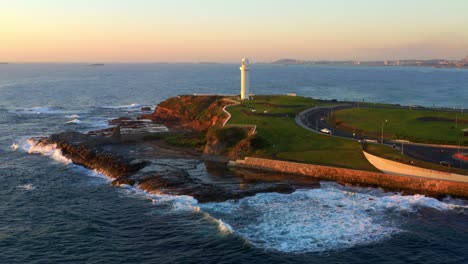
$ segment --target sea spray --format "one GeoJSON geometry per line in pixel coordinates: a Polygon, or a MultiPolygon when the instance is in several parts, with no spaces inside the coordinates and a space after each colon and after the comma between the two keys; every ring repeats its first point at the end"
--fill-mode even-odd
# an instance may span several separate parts
{"type": "Polygon", "coordinates": [[[25,185],[21,185],[17,186],[17,189],[25,191],[31,191],[35,189],[35,187],[31,184],[23,184],[25,185]]]}
{"type": "Polygon", "coordinates": [[[406,221],[409,213],[417,212],[421,208],[430,208],[441,211],[456,209],[466,211],[467,206],[452,205],[441,202],[436,199],[420,195],[406,196],[374,190],[367,192],[364,188],[343,187],[336,183],[322,182],[322,188],[307,190],[299,190],[291,194],[267,193],[258,194],[252,197],[247,197],[236,201],[232,200],[220,203],[209,203],[200,205],[201,209],[228,226],[230,231],[242,237],[255,246],[269,250],[285,252],[322,252],[340,250],[366,244],[376,243],[390,238],[399,233],[404,231],[406,221]]]}
{"type": "Polygon", "coordinates": [[[11,149],[14,151],[16,151],[19,147],[20,146],[16,143],[14,143],[11,145],[11,149]]]}
{"type": "Polygon", "coordinates": [[[29,147],[25,146],[27,148],[27,152],[30,154],[41,154],[50,157],[54,160],[64,164],[69,164],[73,162],[69,159],[70,158],[65,157],[60,149],[58,149],[56,144],[42,144],[37,141],[38,140],[33,139],[29,139],[27,142],[29,145],[29,147]]]}

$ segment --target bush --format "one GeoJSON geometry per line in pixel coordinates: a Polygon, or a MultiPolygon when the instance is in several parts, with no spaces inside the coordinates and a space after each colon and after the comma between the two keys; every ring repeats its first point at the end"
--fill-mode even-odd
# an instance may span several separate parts
{"type": "Polygon", "coordinates": [[[221,142],[222,142],[226,143],[227,147],[231,147],[235,145],[240,141],[247,137],[247,133],[246,129],[239,127],[229,127],[225,128],[218,128],[214,130],[214,133],[217,139],[221,142]]]}
{"type": "Polygon", "coordinates": [[[271,144],[264,138],[260,136],[256,135],[251,139],[250,143],[253,150],[257,150],[266,148],[270,146],[271,144]]]}

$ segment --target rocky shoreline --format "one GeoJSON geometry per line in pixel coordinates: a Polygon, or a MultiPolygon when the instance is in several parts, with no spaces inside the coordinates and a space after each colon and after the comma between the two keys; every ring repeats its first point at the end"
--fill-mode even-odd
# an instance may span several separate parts
{"type": "MultiPolygon", "coordinates": [[[[200,151],[170,146],[158,139],[147,140],[148,135],[162,135],[180,132],[182,127],[186,130],[190,128],[200,129],[204,126],[211,125],[209,122],[205,123],[195,122],[195,127],[187,126],[184,120],[176,120],[169,118],[170,126],[174,128],[169,131],[143,117],[136,120],[124,117],[108,121],[116,127],[95,131],[91,131],[86,134],[75,132],[64,132],[52,135],[48,137],[31,139],[36,146],[43,147],[48,147],[52,146],[61,151],[62,155],[76,164],[101,173],[113,179],[112,184],[116,186],[127,185],[136,187],[150,193],[178,195],[189,195],[201,202],[223,201],[231,199],[237,199],[263,192],[270,192],[291,193],[297,188],[314,188],[319,187],[319,181],[315,179],[306,179],[290,175],[281,175],[281,173],[264,172],[246,169],[238,170],[229,169],[225,163],[212,162],[215,160],[225,160],[221,156],[207,155],[200,151]],[[205,175],[217,175],[215,180],[205,175]],[[199,172],[205,168],[206,172],[199,172]]],[[[166,124],[162,117],[159,123],[166,124]]]]}

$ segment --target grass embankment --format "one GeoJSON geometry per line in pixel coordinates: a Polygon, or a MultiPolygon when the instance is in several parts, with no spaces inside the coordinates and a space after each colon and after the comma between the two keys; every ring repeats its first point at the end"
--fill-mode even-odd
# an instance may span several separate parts
{"type": "Polygon", "coordinates": [[[384,108],[354,108],[336,111],[329,121],[340,129],[346,130],[350,132],[355,132],[357,136],[362,137],[380,139],[383,124],[385,139],[402,139],[420,143],[445,144],[458,145],[460,141],[461,145],[468,145],[468,138],[463,136],[463,129],[468,127],[468,113],[452,112],[446,112],[427,110],[394,109],[384,108]]]}
{"type": "Polygon", "coordinates": [[[407,156],[403,154],[398,150],[390,147],[386,145],[378,144],[366,144],[364,149],[369,153],[383,158],[410,165],[413,160],[413,166],[415,166],[439,171],[448,172],[459,174],[468,175],[468,171],[461,169],[448,167],[437,164],[416,160],[407,156]]]}
{"type": "Polygon", "coordinates": [[[203,148],[206,143],[206,137],[204,133],[196,132],[184,133],[186,132],[180,132],[178,133],[155,133],[147,135],[142,139],[147,141],[156,140],[163,140],[167,144],[171,146],[179,147],[188,148],[194,149],[201,152],[203,148]]]}
{"type": "Polygon", "coordinates": [[[366,159],[362,153],[361,145],[353,141],[321,135],[304,129],[297,125],[294,119],[296,115],[303,110],[324,104],[319,101],[302,97],[274,96],[256,96],[254,100],[242,101],[240,105],[229,107],[227,110],[231,113],[232,117],[227,124],[249,124],[257,126],[257,133],[254,139],[255,156],[303,162],[314,164],[340,167],[372,171],[378,171],[366,159]],[[255,108],[255,112],[251,111],[255,108]]]}

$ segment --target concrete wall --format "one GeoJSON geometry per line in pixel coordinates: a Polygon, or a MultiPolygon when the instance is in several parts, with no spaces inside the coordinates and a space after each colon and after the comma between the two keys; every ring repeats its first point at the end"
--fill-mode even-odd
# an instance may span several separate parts
{"type": "Polygon", "coordinates": [[[416,193],[434,196],[441,196],[448,195],[462,197],[468,197],[468,183],[419,177],[379,173],[356,170],[323,166],[283,161],[257,158],[247,157],[243,160],[232,161],[228,164],[231,166],[264,170],[275,171],[334,181],[358,185],[379,187],[399,191],[403,191],[407,193],[416,193]]]}
{"type": "Polygon", "coordinates": [[[363,152],[368,161],[375,167],[385,173],[423,177],[456,181],[464,182],[468,182],[468,176],[438,171],[422,168],[401,163],[389,160],[370,154],[366,152],[363,152]]]}

